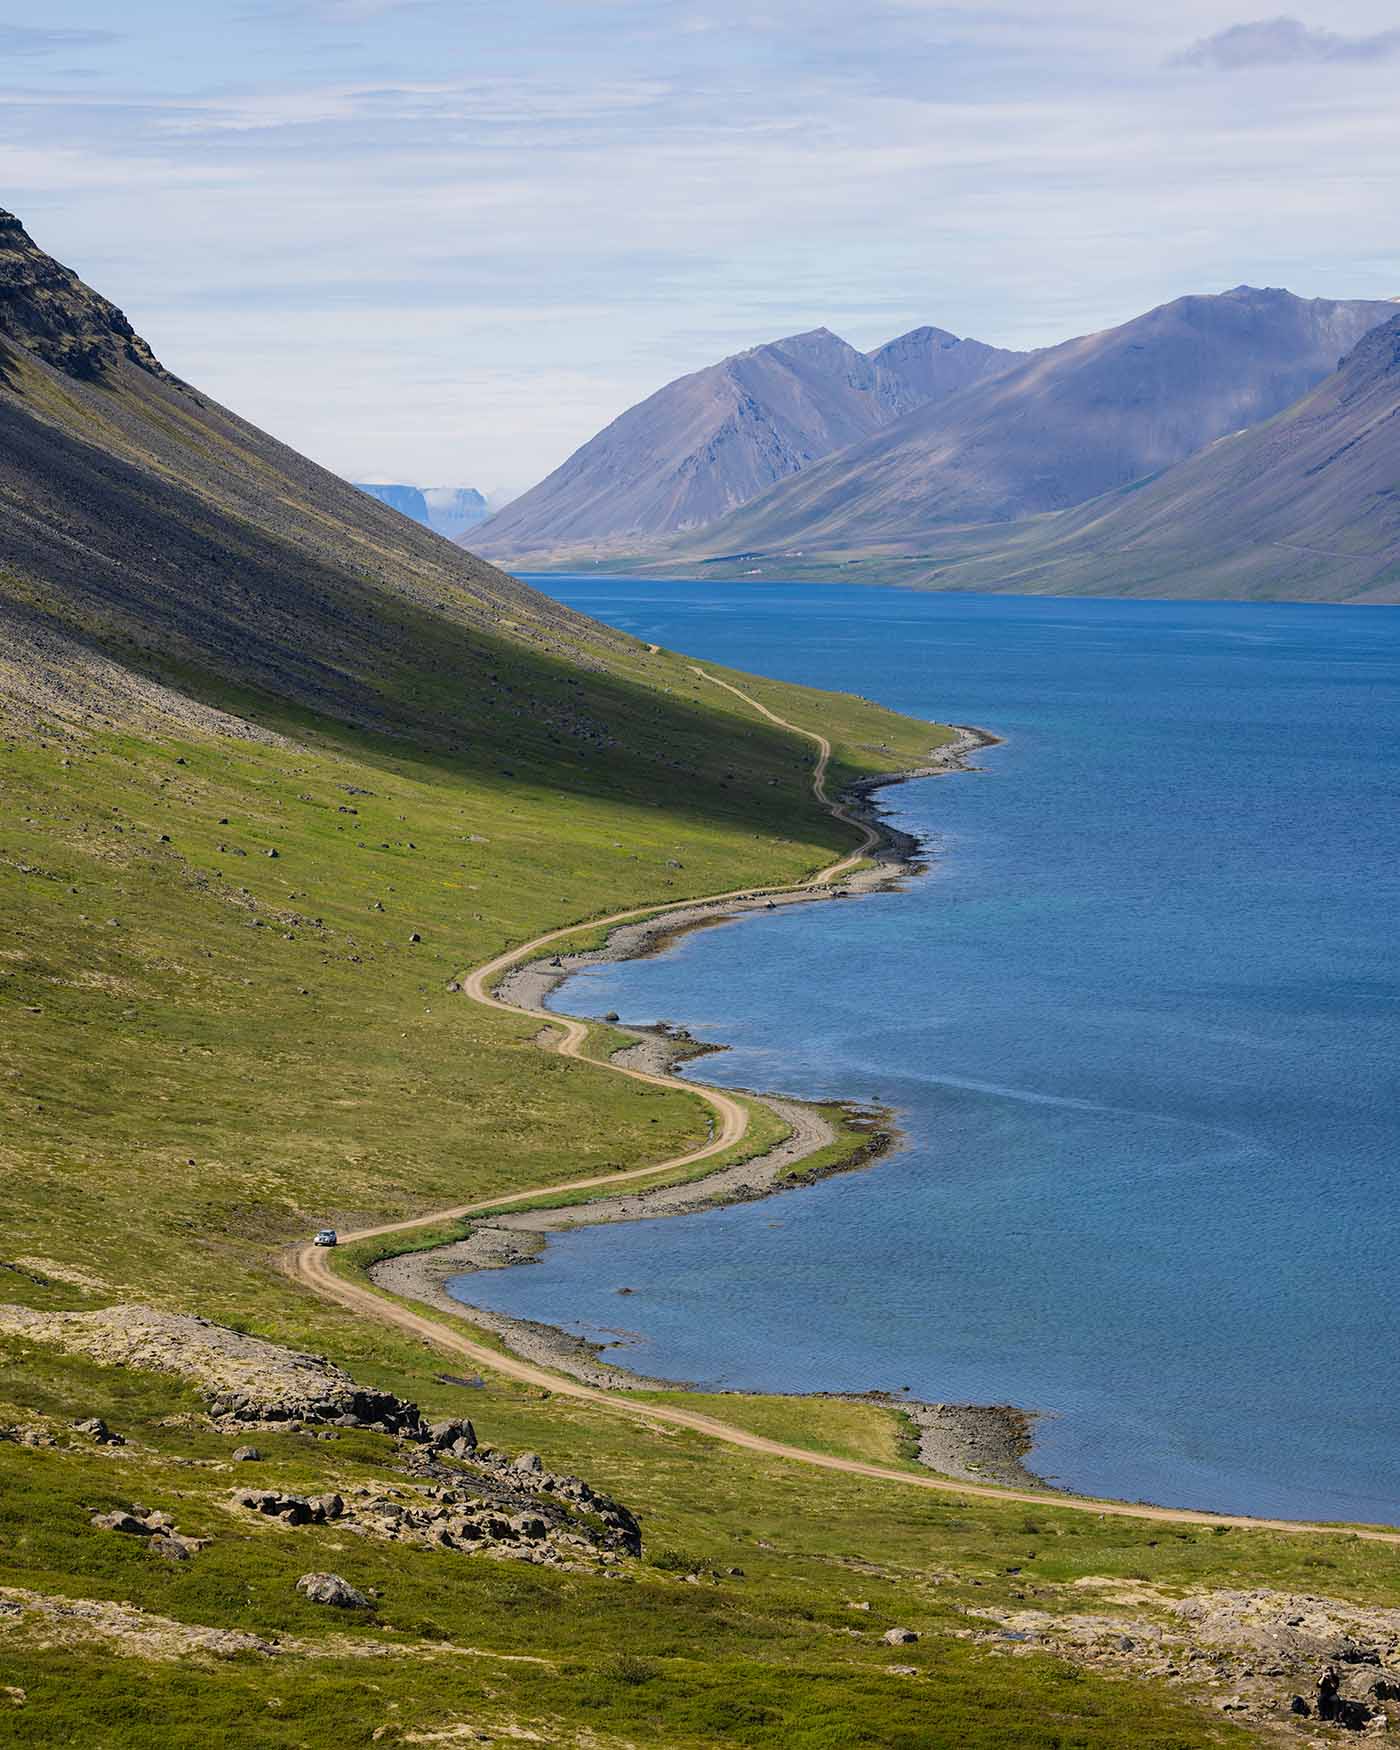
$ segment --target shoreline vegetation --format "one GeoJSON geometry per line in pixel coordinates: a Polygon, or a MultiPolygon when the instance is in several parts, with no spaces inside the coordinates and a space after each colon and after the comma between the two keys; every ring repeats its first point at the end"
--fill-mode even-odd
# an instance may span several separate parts
{"type": "MultiPolygon", "coordinates": [[[[605,1357],[610,1348],[555,1325],[498,1313],[448,1289],[448,1284],[478,1271],[538,1262],[551,1234],[583,1226],[658,1219],[765,1198],[871,1164],[900,1148],[903,1139],[890,1114],[843,1101],[822,1105],[744,1089],[750,1099],[777,1117],[786,1133],[762,1151],[694,1177],[636,1192],[491,1214],[473,1220],[464,1238],[379,1258],[366,1271],[377,1288],[471,1320],[522,1358],[556,1369],[591,1387],[633,1393],[692,1393],[704,1389],[692,1382],[648,1377],[605,1357]]],[[[540,1048],[553,1050],[562,1018],[543,1006],[548,996],[587,967],[661,954],[686,935],[752,913],[900,888],[901,883],[928,870],[922,842],[888,822],[872,800],[876,792],[899,783],[969,770],[971,756],[1001,739],[984,730],[958,725],[956,737],[921,767],[857,780],[840,799],[853,818],[876,836],[865,861],[836,884],[695,903],[614,927],[600,943],[573,953],[547,954],[509,969],[491,989],[495,999],[541,1017],[540,1048]]],[[[782,1394],[878,1403],[907,1417],[910,1453],[926,1468],[959,1480],[1050,1488],[1025,1462],[1033,1447],[1035,1413],[1010,1405],[928,1403],[894,1392],[874,1390],[859,1394],[782,1394]]],[[[669,1075],[680,1063],[725,1047],[703,1044],[662,1022],[644,1028],[608,1019],[620,1041],[606,1053],[609,1063],[655,1075],[669,1075]]]]}

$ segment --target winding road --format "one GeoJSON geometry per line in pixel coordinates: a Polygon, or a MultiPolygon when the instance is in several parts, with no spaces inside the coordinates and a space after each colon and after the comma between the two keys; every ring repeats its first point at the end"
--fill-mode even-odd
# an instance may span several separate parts
{"type": "MultiPolygon", "coordinates": [[[[281,1262],[293,1280],[353,1313],[383,1322],[430,1345],[512,1379],[639,1420],[687,1429],[749,1452],[837,1472],[959,1497],[1046,1506],[1128,1519],[1292,1533],[1352,1535],[1370,1541],[1400,1546],[1400,1530],[1364,1529],[1097,1500],[1061,1493],[964,1482],[809,1450],[754,1434],[713,1416],[676,1405],[652,1403],[589,1386],[473,1340],[458,1325],[415,1311],[333,1270],[334,1251],[308,1243],[282,1254],[281,1262]]],[[[599,1061],[599,1066],[635,1080],[696,1095],[712,1106],[720,1122],[705,1145],[653,1165],[526,1189],[340,1235],[344,1245],[400,1234],[543,1197],[659,1176],[719,1155],[743,1140],[748,1120],[744,1106],[723,1091],[700,1083],[599,1061]]],[[[498,955],[464,977],[463,992],[476,1003],[513,1014],[545,1018],[564,1029],[556,1050],[566,1057],[582,1058],[590,1027],[581,1020],[507,1003],[492,988],[508,970],[585,926],[605,928],[709,902],[692,898],[669,905],[640,907],[594,921],[590,926],[566,925],[498,955]]],[[[827,796],[825,782],[832,749],[827,738],[781,717],[738,688],[695,666],[692,672],[744,701],[773,723],[815,743],[819,754],[812,776],[813,795],[837,819],[862,832],[858,848],[794,888],[736,890],[707,897],[715,902],[826,887],[850,871],[878,842],[879,833],[827,796]]]]}

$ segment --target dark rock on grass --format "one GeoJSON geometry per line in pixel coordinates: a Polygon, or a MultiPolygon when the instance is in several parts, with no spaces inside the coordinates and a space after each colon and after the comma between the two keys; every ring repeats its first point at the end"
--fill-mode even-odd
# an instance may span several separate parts
{"type": "Polygon", "coordinates": [[[301,1497],[274,1490],[257,1490],[245,1489],[235,1492],[234,1504],[279,1520],[290,1526],[321,1524],[340,1518],[344,1512],[344,1501],[337,1493],[312,1497],[301,1497]]]}
{"type": "Polygon", "coordinates": [[[185,1561],[205,1547],[211,1540],[181,1535],[167,1514],[134,1505],[129,1511],[117,1510],[93,1516],[91,1523],[94,1528],[148,1538],[151,1552],[167,1560],[185,1561]]]}
{"type": "Polygon", "coordinates": [[[256,1446],[246,1445],[235,1449],[232,1454],[233,1460],[241,1462],[257,1462],[262,1460],[263,1454],[256,1446]]]}
{"type": "Polygon", "coordinates": [[[429,1443],[439,1450],[454,1449],[460,1444],[467,1450],[475,1450],[479,1444],[473,1425],[469,1419],[455,1419],[431,1424],[429,1430],[429,1443]]]}
{"type": "Polygon", "coordinates": [[[125,1444],[124,1437],[110,1429],[103,1419],[95,1417],[74,1423],[75,1432],[87,1435],[97,1444],[118,1446],[125,1444]]]}
{"type": "Polygon", "coordinates": [[[91,1523],[95,1528],[109,1530],[130,1535],[149,1536],[153,1534],[155,1528],[133,1514],[125,1511],[116,1510],[111,1512],[93,1516],[91,1523]]]}
{"type": "Polygon", "coordinates": [[[351,1585],[341,1576],[331,1573],[309,1573],[300,1577],[296,1583],[296,1590],[312,1602],[344,1609],[369,1609],[373,1607],[370,1599],[351,1585]]]}
{"type": "Polygon", "coordinates": [[[892,1627],[883,1634],[882,1641],[890,1646],[914,1644],[921,1638],[917,1632],[904,1627],[892,1627]]]}

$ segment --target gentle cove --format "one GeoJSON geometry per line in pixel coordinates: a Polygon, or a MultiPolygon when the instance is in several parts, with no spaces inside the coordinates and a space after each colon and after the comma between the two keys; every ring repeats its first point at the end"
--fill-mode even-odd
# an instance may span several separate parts
{"type": "Polygon", "coordinates": [[[658,1222],[585,1229],[552,1240],[543,1264],[465,1278],[463,1298],[606,1340],[624,1324],[635,1336],[611,1356],[639,1370],[716,1386],[793,1391],[909,1386],[923,1399],[1013,1403],[1045,1412],[1032,1465],[1076,1490],[1238,1512],[1400,1522],[1400,1357],[1394,1209],[1400,1182],[1400,905],[1400,614],[1385,609],[956,597],[793,585],[691,585],[558,577],[534,580],[558,598],[649,640],[734,666],[869,695],[903,712],[983,725],[1008,739],[979,758],[984,771],[885,791],[892,819],[930,840],[935,870],[903,893],[753,917],[690,937],[661,958],[599,969],[563,987],[560,1008],[679,1022],[734,1049],[702,1060],[696,1074],[725,1085],[873,1101],[897,1108],[909,1146],[870,1170],[757,1204],[658,1222]]]}

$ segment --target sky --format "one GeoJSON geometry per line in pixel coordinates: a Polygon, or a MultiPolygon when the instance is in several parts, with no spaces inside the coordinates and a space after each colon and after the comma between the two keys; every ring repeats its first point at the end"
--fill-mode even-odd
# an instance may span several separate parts
{"type": "Polygon", "coordinates": [[[920,0],[680,0],[511,0],[64,0],[0,3],[0,196],[40,244],[121,305],[167,366],[337,472],[356,479],[522,491],[626,407],[677,375],[778,336],[825,324],[864,349],[926,322],[1005,346],[1037,346],[1114,324],[1175,296],[1258,283],[1313,296],[1400,296],[1400,6],[1351,0],[1280,16],[1250,0],[1045,0],[951,7],[920,0]]]}

